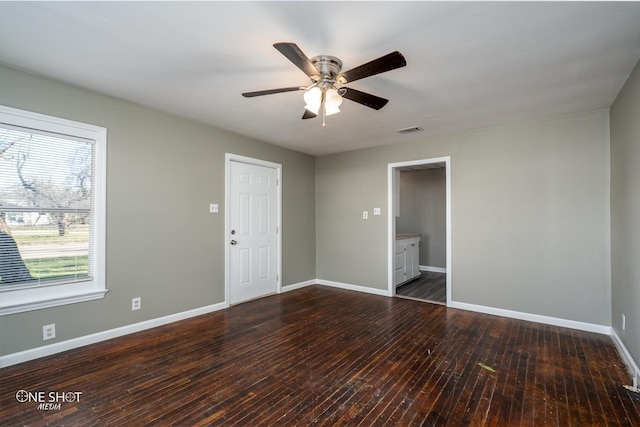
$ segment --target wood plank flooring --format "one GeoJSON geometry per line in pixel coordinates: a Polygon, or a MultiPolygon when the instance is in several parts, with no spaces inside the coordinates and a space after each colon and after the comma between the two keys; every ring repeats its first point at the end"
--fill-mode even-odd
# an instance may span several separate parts
{"type": "Polygon", "coordinates": [[[0,425],[163,426],[167,425],[282,426],[387,426],[640,426],[640,398],[622,387],[630,379],[608,336],[452,309],[438,305],[399,298],[390,298],[319,286],[313,286],[245,303],[231,308],[0,370],[0,425]],[[36,401],[19,402],[16,395],[21,389],[33,395],[81,392],[62,402],[59,408],[44,410],[36,401]]]}

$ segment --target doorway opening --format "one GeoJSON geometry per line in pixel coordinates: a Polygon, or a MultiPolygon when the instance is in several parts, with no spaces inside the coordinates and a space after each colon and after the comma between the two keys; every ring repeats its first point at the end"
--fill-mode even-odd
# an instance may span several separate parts
{"type": "Polygon", "coordinates": [[[388,294],[443,304],[450,305],[452,296],[451,241],[451,156],[441,157],[388,164],[388,294]]]}

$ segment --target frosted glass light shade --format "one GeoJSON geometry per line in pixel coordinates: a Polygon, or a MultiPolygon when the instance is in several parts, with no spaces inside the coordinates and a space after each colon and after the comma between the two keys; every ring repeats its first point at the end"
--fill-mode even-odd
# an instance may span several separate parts
{"type": "Polygon", "coordinates": [[[322,93],[321,89],[316,86],[306,91],[304,95],[304,99],[306,103],[305,108],[311,112],[317,115],[321,105],[322,93]]]}
{"type": "Polygon", "coordinates": [[[336,89],[331,88],[326,91],[325,100],[325,115],[331,115],[340,112],[339,108],[343,101],[342,97],[338,93],[336,89]]]}

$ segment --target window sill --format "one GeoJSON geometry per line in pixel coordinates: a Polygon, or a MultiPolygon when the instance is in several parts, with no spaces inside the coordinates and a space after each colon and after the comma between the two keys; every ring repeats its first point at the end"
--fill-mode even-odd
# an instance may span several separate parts
{"type": "Polygon", "coordinates": [[[108,291],[107,289],[85,289],[81,291],[76,289],[67,289],[63,291],[59,289],[51,289],[44,291],[40,287],[38,296],[26,290],[12,292],[0,293],[0,316],[9,315],[23,312],[36,310],[99,299],[103,298],[108,291]]]}

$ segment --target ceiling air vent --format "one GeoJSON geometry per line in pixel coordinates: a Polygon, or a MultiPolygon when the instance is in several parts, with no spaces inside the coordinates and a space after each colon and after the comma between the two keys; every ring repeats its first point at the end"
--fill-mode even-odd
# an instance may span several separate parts
{"type": "Polygon", "coordinates": [[[406,128],[397,130],[398,133],[405,134],[416,132],[423,131],[423,128],[418,126],[414,126],[406,128]]]}

